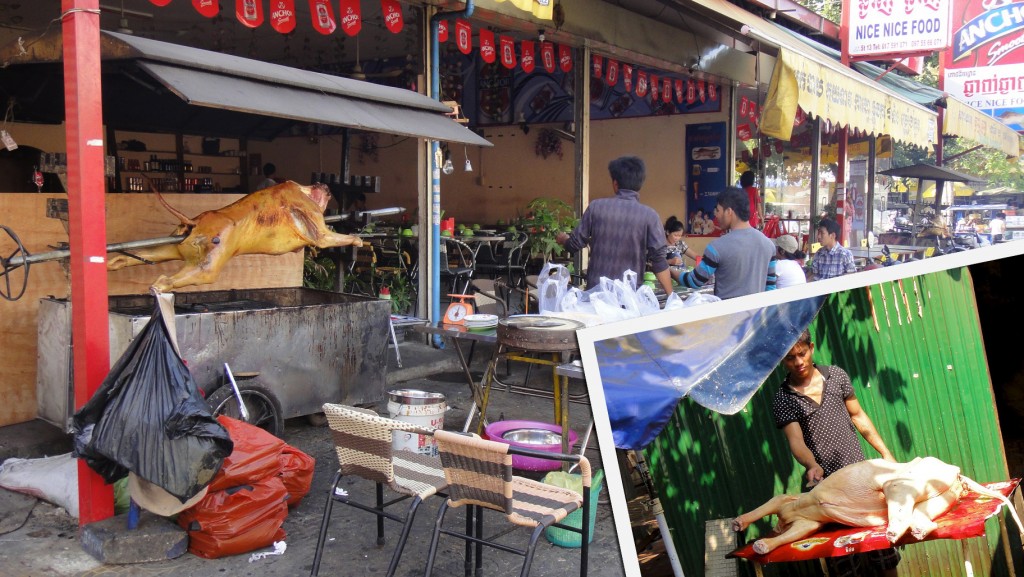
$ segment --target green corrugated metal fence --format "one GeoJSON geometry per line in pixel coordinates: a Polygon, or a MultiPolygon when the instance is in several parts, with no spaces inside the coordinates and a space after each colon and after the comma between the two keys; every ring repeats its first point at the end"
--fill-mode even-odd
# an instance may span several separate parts
{"type": "MultiPolygon", "coordinates": [[[[817,363],[841,365],[850,375],[858,398],[896,458],[906,462],[917,456],[933,456],[959,466],[969,476],[983,483],[1008,477],[971,279],[966,267],[869,287],[852,290],[830,295],[811,328],[817,363]]],[[[647,448],[647,455],[686,575],[703,575],[705,520],[731,517],[760,505],[777,493],[800,493],[804,470],[792,457],[783,433],[774,427],[770,404],[785,374],[780,367],[741,412],[730,416],[714,413],[685,399],[659,438],[647,448]]],[[[1009,575],[996,519],[988,520],[986,538],[961,541],[942,540],[907,546],[902,551],[901,576],[964,576],[965,553],[978,577],[1009,575]]],[[[766,575],[812,575],[818,572],[816,563],[766,567],[766,575]]],[[[753,575],[749,562],[740,560],[741,572],[753,575]]],[[[752,526],[745,537],[758,538],[758,527],[752,526]]],[[[868,459],[878,455],[862,441],[868,459]]],[[[759,529],[769,530],[766,520],[759,529]]]]}

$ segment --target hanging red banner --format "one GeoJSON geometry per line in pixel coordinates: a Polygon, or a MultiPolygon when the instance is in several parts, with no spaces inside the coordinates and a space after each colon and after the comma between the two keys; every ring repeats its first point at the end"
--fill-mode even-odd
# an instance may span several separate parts
{"type": "Polygon", "coordinates": [[[684,104],[684,83],[682,79],[674,79],[674,90],[676,102],[680,104],[684,104]]]}
{"type": "Polygon", "coordinates": [[[672,83],[671,79],[667,78],[663,78],[662,83],[662,101],[669,104],[672,100],[672,83]]]}
{"type": "Polygon", "coordinates": [[[404,20],[401,5],[398,0],[381,0],[383,18],[386,26],[389,31],[396,34],[402,31],[404,24],[404,20]]]}
{"type": "Polygon", "coordinates": [[[192,0],[192,4],[196,11],[205,17],[212,18],[218,15],[220,8],[218,0],[192,0]]]}
{"type": "MultiPolygon", "coordinates": [[[[696,95],[695,84],[693,79],[687,79],[686,98],[686,102],[689,104],[693,104],[696,99],[696,95]]],[[[741,107],[746,105],[741,102],[741,107]]]]}
{"type": "Polygon", "coordinates": [[[572,68],[572,50],[570,46],[566,45],[559,45],[558,52],[560,69],[564,72],[569,72],[572,68]]]}
{"type": "Polygon", "coordinates": [[[554,44],[550,42],[541,42],[541,57],[543,66],[546,72],[553,73],[556,68],[554,44]]]}
{"type": "Polygon", "coordinates": [[[649,87],[648,82],[648,76],[646,71],[640,70],[637,72],[636,95],[641,98],[646,96],[648,92],[649,87]]]}
{"type": "Polygon", "coordinates": [[[626,93],[632,92],[633,86],[633,66],[629,64],[623,64],[623,73],[624,85],[626,93]]]}
{"type": "Polygon", "coordinates": [[[362,20],[361,13],[361,5],[360,0],[341,0],[339,9],[340,23],[342,31],[349,36],[354,36],[360,32],[362,20]]]}
{"type": "Polygon", "coordinates": [[[236,0],[236,17],[242,24],[250,28],[256,28],[262,25],[264,18],[262,0],[236,0]]]}
{"type": "Polygon", "coordinates": [[[496,52],[494,40],[494,35],[493,31],[487,29],[483,29],[479,31],[480,49],[480,54],[483,61],[489,64],[494,62],[496,57],[496,52]]]}
{"type": "Polygon", "coordinates": [[[171,0],[150,0],[151,3],[159,7],[163,7],[169,4],[171,0]]]}
{"type": "Polygon", "coordinates": [[[704,80],[697,80],[697,95],[699,100],[704,103],[706,99],[705,82],[704,80]]]}
{"type": "Polygon", "coordinates": [[[757,118],[757,111],[758,107],[755,102],[751,101],[748,108],[749,112],[749,118],[753,120],[757,118]]]}
{"type": "Polygon", "coordinates": [[[707,86],[708,88],[708,94],[711,101],[714,101],[718,99],[717,92],[717,85],[713,83],[709,83],[707,86]]]}
{"type": "Polygon", "coordinates": [[[524,40],[521,45],[522,49],[521,60],[521,65],[524,72],[529,73],[533,73],[535,66],[535,45],[534,41],[528,41],[524,40]]]}
{"type": "Polygon", "coordinates": [[[271,0],[270,9],[270,23],[273,29],[282,34],[287,34],[293,31],[296,25],[296,19],[294,7],[294,0],[271,0]]]}
{"type": "Polygon", "coordinates": [[[798,107],[794,119],[793,126],[799,126],[803,124],[806,120],[806,114],[802,108],[798,107]]]}
{"type": "Polygon", "coordinates": [[[737,135],[740,141],[748,141],[752,136],[752,132],[751,127],[745,123],[737,126],[737,135]]]}
{"type": "Polygon", "coordinates": [[[439,42],[447,42],[449,33],[448,22],[445,20],[440,20],[438,30],[438,38],[439,42]]]}
{"type": "Polygon", "coordinates": [[[516,65],[516,57],[515,53],[514,42],[512,38],[505,36],[501,36],[499,39],[499,47],[502,65],[509,69],[513,69],[516,65]]]}
{"type": "Polygon", "coordinates": [[[597,54],[592,54],[592,67],[593,69],[592,76],[598,78],[602,77],[603,57],[597,54]]]}
{"type": "Polygon", "coordinates": [[[605,79],[607,86],[614,87],[618,83],[619,73],[619,64],[616,60],[609,59],[607,63],[605,79]]]}
{"type": "Polygon", "coordinates": [[[333,10],[330,4],[329,0],[309,0],[309,5],[311,16],[312,25],[317,32],[323,35],[328,35],[334,32],[337,26],[334,16],[333,10]]]}
{"type": "Polygon", "coordinates": [[[457,19],[455,24],[456,40],[456,44],[460,52],[467,55],[472,51],[471,27],[468,21],[461,19],[457,19]]]}
{"type": "Polygon", "coordinates": [[[651,94],[652,102],[656,102],[660,97],[660,86],[659,77],[653,73],[649,74],[650,94],[651,94]]]}

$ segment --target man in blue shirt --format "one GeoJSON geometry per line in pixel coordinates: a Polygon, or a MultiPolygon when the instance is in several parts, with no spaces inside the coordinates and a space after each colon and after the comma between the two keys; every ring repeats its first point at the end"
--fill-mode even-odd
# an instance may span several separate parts
{"type": "Polygon", "coordinates": [[[750,208],[748,194],[739,188],[729,187],[718,195],[714,214],[721,227],[729,233],[712,241],[706,248],[698,266],[677,279],[680,285],[690,288],[699,288],[708,282],[713,274],[715,278],[714,294],[722,300],[775,289],[776,280],[774,266],[775,244],[761,232],[749,224],[750,208]]]}
{"type": "Polygon", "coordinates": [[[817,241],[821,244],[821,248],[815,253],[810,268],[809,280],[822,280],[856,272],[856,267],[852,253],[838,242],[838,237],[841,231],[839,224],[830,218],[823,218],[818,224],[816,235],[817,241]]]}
{"type": "Polygon", "coordinates": [[[589,245],[590,254],[587,270],[587,288],[597,287],[601,276],[612,280],[621,279],[625,271],[632,270],[641,278],[648,262],[665,292],[673,292],[666,255],[666,238],[659,216],[653,209],[639,202],[639,191],[646,178],[645,164],[638,156],[624,156],[611,161],[608,168],[615,197],[592,200],[572,234],[560,233],[555,240],[569,252],[576,253],[589,245]]]}

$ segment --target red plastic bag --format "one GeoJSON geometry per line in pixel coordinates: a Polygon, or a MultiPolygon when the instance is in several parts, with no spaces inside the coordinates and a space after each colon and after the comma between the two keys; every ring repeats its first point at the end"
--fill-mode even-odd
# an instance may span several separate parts
{"type": "Polygon", "coordinates": [[[176,522],[189,533],[189,551],[198,556],[211,559],[243,553],[269,546],[285,538],[285,531],[281,528],[288,511],[286,501],[288,494],[280,477],[270,476],[258,482],[209,493],[200,503],[180,514],[176,522]]]}
{"type": "Polygon", "coordinates": [[[287,503],[289,507],[297,506],[303,498],[310,490],[314,473],[315,459],[301,451],[289,445],[285,446],[279,457],[281,469],[280,476],[289,494],[287,503]]]}
{"type": "Polygon", "coordinates": [[[218,491],[241,485],[252,484],[270,476],[275,476],[280,472],[281,464],[279,459],[283,449],[287,446],[284,441],[253,425],[223,415],[216,418],[227,431],[234,444],[233,451],[224,460],[221,468],[208,487],[210,492],[218,491]]]}

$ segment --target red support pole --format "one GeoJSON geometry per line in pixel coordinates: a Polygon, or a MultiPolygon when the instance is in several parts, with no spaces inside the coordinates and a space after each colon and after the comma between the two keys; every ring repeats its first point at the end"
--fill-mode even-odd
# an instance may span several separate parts
{"type": "MultiPolygon", "coordinates": [[[[92,397],[109,371],[109,345],[105,218],[104,135],[102,116],[99,0],[62,0],[62,18],[68,184],[69,225],[75,405],[78,409],[92,397]]],[[[80,526],[111,517],[113,513],[113,491],[100,476],[79,459],[78,474],[80,526]]]]}

